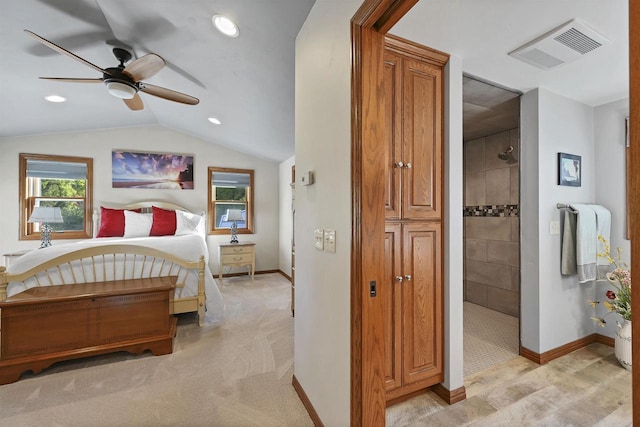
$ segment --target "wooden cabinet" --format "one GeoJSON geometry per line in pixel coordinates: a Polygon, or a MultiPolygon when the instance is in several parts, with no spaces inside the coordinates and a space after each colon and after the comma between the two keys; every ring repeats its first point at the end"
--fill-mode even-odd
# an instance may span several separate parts
{"type": "Polygon", "coordinates": [[[389,400],[443,381],[443,330],[442,326],[443,306],[442,271],[441,249],[442,243],[440,223],[388,223],[385,228],[385,281],[380,293],[385,302],[386,326],[386,366],[385,385],[389,400]]]}
{"type": "Polygon", "coordinates": [[[390,101],[386,105],[386,115],[388,134],[388,158],[385,212],[386,219],[431,219],[440,220],[442,215],[442,181],[443,77],[442,66],[431,62],[398,53],[394,44],[387,44],[385,55],[385,91],[390,101]]]}
{"type": "Polygon", "coordinates": [[[385,212],[385,277],[378,294],[384,300],[385,326],[385,385],[387,402],[443,381],[443,334],[442,220],[443,216],[442,201],[443,172],[442,168],[443,68],[449,56],[393,37],[387,37],[385,45],[385,92],[387,96],[386,115],[388,125],[385,212]]]}

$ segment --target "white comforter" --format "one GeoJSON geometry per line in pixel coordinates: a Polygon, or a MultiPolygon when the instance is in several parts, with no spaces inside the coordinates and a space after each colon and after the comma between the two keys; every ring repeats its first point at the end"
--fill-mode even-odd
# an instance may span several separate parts
{"type": "MultiPolygon", "coordinates": [[[[208,263],[209,253],[204,240],[200,235],[190,234],[190,235],[135,238],[101,238],[65,244],[61,244],[29,252],[11,263],[6,272],[13,274],[18,274],[28,270],[48,260],[75,250],[110,244],[148,246],[169,253],[189,261],[198,261],[202,255],[208,263]]],[[[39,276],[41,285],[58,285],[63,283],[63,278],[67,278],[66,282],[72,282],[71,277],[74,276],[78,282],[88,281],[113,280],[113,261],[108,258],[104,261],[108,268],[96,267],[96,277],[93,277],[93,270],[87,266],[83,266],[78,262],[74,262],[71,268],[66,265],[61,268],[62,277],[56,274],[47,275],[43,273],[39,276]]],[[[224,305],[221,293],[207,265],[205,271],[206,315],[204,320],[208,323],[216,323],[222,319],[224,305]]],[[[184,288],[177,288],[175,298],[197,296],[198,278],[196,269],[181,273],[179,281],[184,278],[185,284],[184,288]]],[[[116,277],[121,278],[124,270],[127,278],[140,277],[142,273],[140,263],[136,264],[139,268],[133,269],[133,256],[126,257],[119,255],[115,271],[116,277]]],[[[152,268],[153,276],[162,276],[175,275],[179,268],[168,264],[156,263],[147,263],[145,269],[145,277],[148,277],[148,270],[152,268]]],[[[12,296],[26,289],[37,285],[36,280],[29,280],[24,284],[20,282],[10,282],[7,288],[7,296],[12,296]]]]}

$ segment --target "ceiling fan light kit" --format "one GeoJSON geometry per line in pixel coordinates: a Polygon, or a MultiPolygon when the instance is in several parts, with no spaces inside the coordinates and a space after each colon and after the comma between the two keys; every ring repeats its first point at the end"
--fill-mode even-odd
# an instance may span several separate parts
{"type": "MultiPolygon", "coordinates": [[[[166,66],[165,60],[157,54],[150,53],[131,62],[125,66],[125,62],[131,61],[132,55],[128,50],[117,47],[113,49],[114,56],[119,60],[120,64],[116,67],[102,68],[50,41],[28,30],[24,31],[46,46],[102,73],[102,78],[74,78],[40,77],[42,79],[61,82],[82,83],[104,83],[109,93],[115,97],[122,99],[127,107],[133,111],[143,110],[144,106],[142,100],[138,94],[139,91],[164,99],[189,105],[195,105],[199,104],[199,99],[186,94],[162,87],[149,84],[142,81],[153,76],[166,66]]],[[[54,103],[63,101],[50,101],[54,103]]]]}

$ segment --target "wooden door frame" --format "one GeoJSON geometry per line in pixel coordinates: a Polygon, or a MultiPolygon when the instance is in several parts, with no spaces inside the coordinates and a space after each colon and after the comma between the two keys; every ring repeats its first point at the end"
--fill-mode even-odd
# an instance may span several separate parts
{"type": "MultiPolygon", "coordinates": [[[[381,299],[369,297],[371,281],[380,283],[383,277],[384,237],[384,174],[379,173],[385,160],[383,108],[384,104],[383,63],[384,34],[416,4],[419,0],[365,0],[351,20],[352,54],[352,171],[351,324],[351,426],[383,426],[385,421],[384,358],[384,319],[381,299]]],[[[631,207],[631,224],[640,224],[640,55],[630,55],[630,132],[631,146],[629,200],[631,207]]],[[[633,419],[635,426],[640,424],[640,297],[633,298],[633,363],[636,367],[632,373],[633,397],[633,419]]],[[[629,0],[629,52],[640,52],[640,1],[629,0]]],[[[640,272],[640,238],[635,227],[631,230],[632,270],[640,272]]]]}
{"type": "Polygon", "coordinates": [[[386,150],[384,110],[384,34],[419,0],[365,0],[351,20],[352,52],[352,121],[351,180],[352,192],[351,281],[351,425],[373,427],[385,425],[385,412],[386,406],[384,378],[384,312],[382,299],[370,297],[371,285],[382,283],[384,275],[384,240],[385,218],[384,205],[385,183],[383,171],[386,163],[386,150]]]}

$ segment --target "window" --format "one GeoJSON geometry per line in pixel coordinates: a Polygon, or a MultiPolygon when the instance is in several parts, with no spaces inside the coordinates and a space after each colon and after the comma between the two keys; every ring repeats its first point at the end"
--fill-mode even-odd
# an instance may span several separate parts
{"type": "Polygon", "coordinates": [[[254,170],[248,170],[227,168],[209,167],[208,172],[209,182],[209,234],[229,234],[233,221],[229,220],[230,210],[241,210],[242,220],[237,220],[238,234],[253,234],[253,202],[254,198],[253,189],[253,182],[254,170]]]}
{"type": "Polygon", "coordinates": [[[71,239],[90,238],[92,234],[92,158],[30,154],[20,154],[20,163],[19,167],[20,183],[19,195],[20,199],[20,240],[35,240],[40,239],[40,224],[27,222],[34,207],[60,207],[63,219],[63,223],[51,223],[52,233],[52,239],[71,239]]]}

